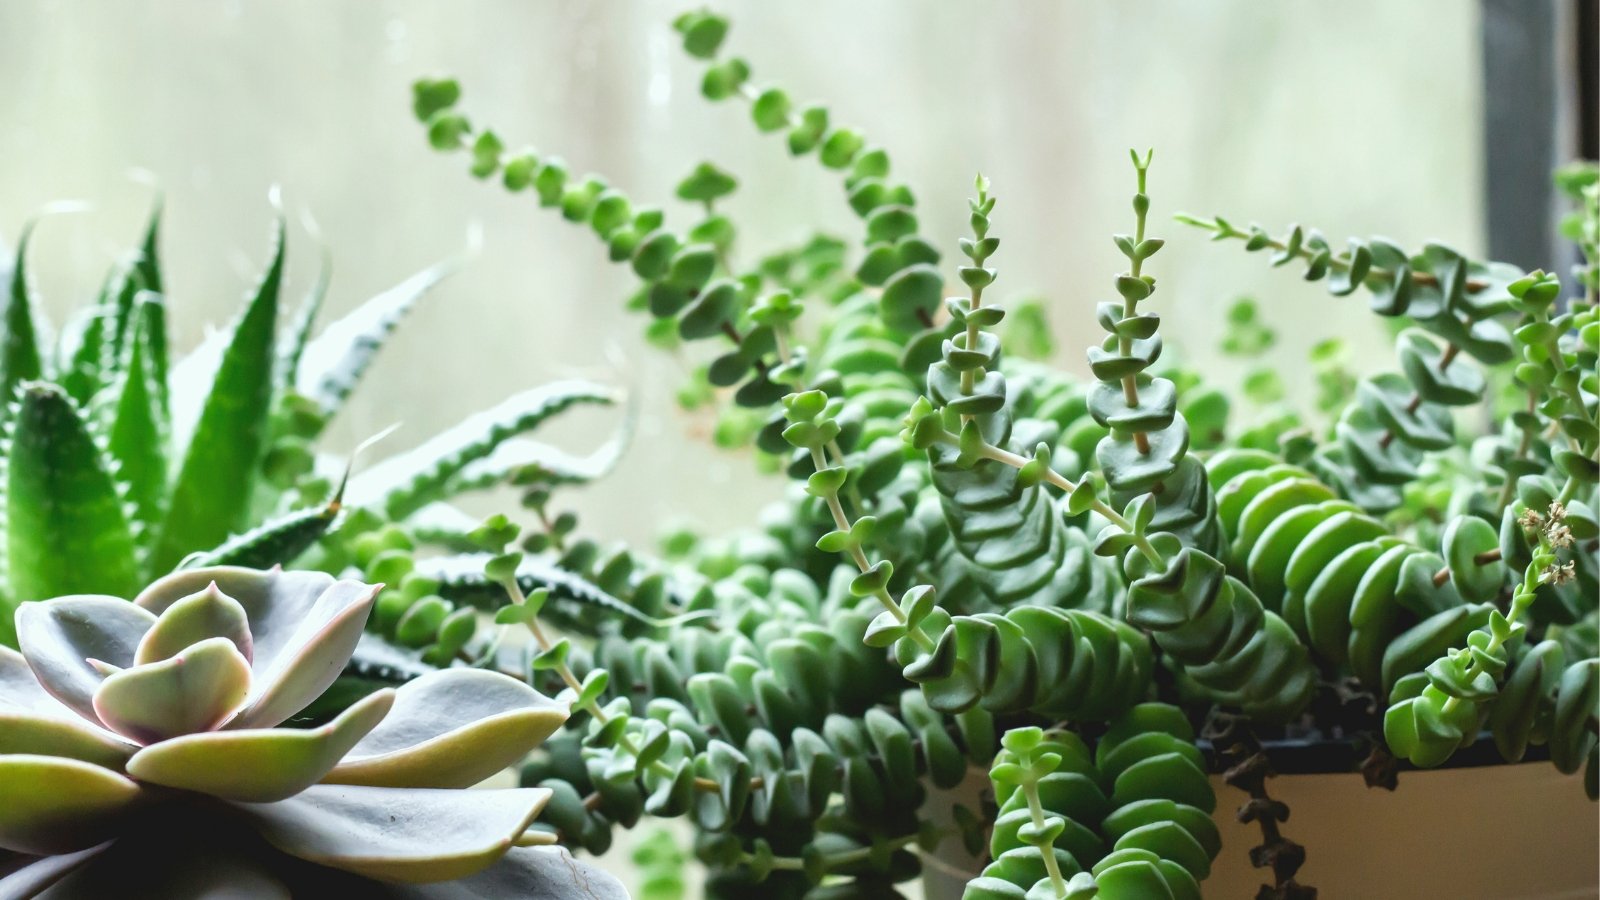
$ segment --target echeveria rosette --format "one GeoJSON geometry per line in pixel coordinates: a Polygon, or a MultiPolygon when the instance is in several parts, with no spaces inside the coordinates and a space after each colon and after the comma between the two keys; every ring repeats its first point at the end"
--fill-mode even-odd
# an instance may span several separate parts
{"type": "Polygon", "coordinates": [[[176,573],[154,583],[131,602],[111,596],[78,595],[22,605],[15,616],[21,653],[0,646],[0,898],[260,896],[483,897],[624,896],[615,881],[574,861],[528,828],[551,794],[545,789],[465,790],[519,760],[565,722],[567,709],[511,677],[476,669],[441,669],[396,689],[377,690],[317,728],[280,727],[332,684],[355,648],[379,587],[317,573],[213,567],[176,573]]]}

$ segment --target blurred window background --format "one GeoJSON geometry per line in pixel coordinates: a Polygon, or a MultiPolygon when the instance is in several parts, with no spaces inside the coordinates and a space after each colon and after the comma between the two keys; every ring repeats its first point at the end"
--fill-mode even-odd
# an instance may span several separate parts
{"type": "MultiPolygon", "coordinates": [[[[232,315],[266,256],[270,186],[279,184],[290,219],[289,298],[311,282],[320,253],[304,222],[311,217],[335,260],[328,318],[484,235],[478,258],[428,297],[387,349],[341,421],[333,447],[347,447],[399,420],[401,448],[518,389],[577,373],[635,390],[642,413],[635,445],[614,477],[573,498],[590,534],[643,544],[666,522],[682,519],[710,532],[754,523],[756,509],[783,486],[708,444],[709,413],[677,413],[671,399],[692,365],[645,346],[642,319],[622,309],[635,281],[586,229],[464,175],[462,157],[433,154],[408,109],[411,81],[442,72],[461,78],[469,108],[514,147],[526,142],[692,223],[672,189],[700,160],[714,161],[742,181],[726,209],[741,222],[741,257],[803,242],[816,227],[852,238],[859,228],[832,174],[788,157],[781,140],[756,133],[742,104],[708,104],[698,93],[700,67],[679,51],[669,21],[689,5],[665,2],[224,0],[216,3],[9,1],[0,6],[0,234],[6,242],[49,201],[87,200],[89,211],[46,220],[31,257],[53,321],[90,298],[117,252],[133,245],[157,189],[165,198],[164,252],[178,344],[189,347],[232,315]]],[[[1170,221],[1178,210],[1263,222],[1276,233],[1297,220],[1336,239],[1380,230],[1409,248],[1435,238],[1476,256],[1489,249],[1484,26],[1519,29],[1535,7],[1553,13],[1548,29],[1575,28],[1565,3],[1359,0],[1342,3],[1177,2],[1019,3],[809,0],[720,4],[735,20],[728,46],[800,101],[818,98],[889,151],[899,172],[918,192],[924,233],[953,255],[974,173],[982,169],[998,193],[999,297],[1045,299],[1062,367],[1084,372],[1083,351],[1119,260],[1109,235],[1130,227],[1128,147],[1155,147],[1153,234],[1169,239],[1157,270],[1169,349],[1233,389],[1242,367],[1219,353],[1227,306],[1243,294],[1257,299],[1286,364],[1328,335],[1346,338],[1360,373],[1395,366],[1379,324],[1357,297],[1343,301],[1170,221]]],[[[592,447],[616,421],[598,414],[569,429],[567,444],[592,447]]],[[[1551,161],[1509,162],[1530,183],[1546,184],[1551,161]]],[[[1548,228],[1536,208],[1519,212],[1513,228],[1548,228]]],[[[1309,376],[1282,371],[1294,396],[1310,395],[1309,376]]],[[[1545,155],[1571,155],[1569,137],[1545,155]]]]}

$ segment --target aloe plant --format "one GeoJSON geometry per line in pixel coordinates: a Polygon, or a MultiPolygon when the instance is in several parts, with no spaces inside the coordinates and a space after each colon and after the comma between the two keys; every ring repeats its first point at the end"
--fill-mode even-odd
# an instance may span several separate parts
{"type": "Polygon", "coordinates": [[[267,263],[231,326],[212,335],[188,357],[173,363],[167,337],[167,304],[159,255],[161,212],[157,208],[135,251],[111,270],[96,300],[67,323],[58,346],[49,346],[28,261],[38,222],[23,227],[13,260],[0,260],[6,291],[0,303],[0,395],[11,399],[0,414],[7,438],[2,461],[4,540],[0,542],[0,645],[15,646],[11,612],[21,603],[72,593],[130,594],[146,581],[181,566],[233,564],[264,566],[302,560],[332,570],[349,563],[349,547],[361,534],[392,520],[398,522],[463,491],[492,485],[515,465],[553,458],[575,473],[602,469],[613,450],[587,460],[553,457],[548,447],[520,437],[573,404],[610,404],[615,392],[591,383],[565,382],[521,393],[404,453],[379,462],[346,485],[338,473],[349,464],[318,451],[314,444],[350,396],[390,333],[425,294],[458,266],[452,261],[425,268],[316,333],[331,271],[325,256],[318,277],[284,328],[285,231],[281,219],[273,225],[267,263]],[[365,509],[362,517],[339,517],[351,505],[365,509]]]}
{"type": "Polygon", "coordinates": [[[519,760],[562,725],[568,710],[513,678],[472,668],[433,672],[398,689],[373,692],[318,728],[285,727],[294,715],[323,692],[345,666],[381,587],[316,573],[221,567],[176,572],[149,585],[131,601],[107,595],[74,595],[23,605],[15,614],[21,653],[0,647],[0,897],[7,898],[293,896],[536,897],[623,896],[615,883],[550,846],[552,834],[528,829],[552,792],[535,788],[465,790],[519,760]]]}

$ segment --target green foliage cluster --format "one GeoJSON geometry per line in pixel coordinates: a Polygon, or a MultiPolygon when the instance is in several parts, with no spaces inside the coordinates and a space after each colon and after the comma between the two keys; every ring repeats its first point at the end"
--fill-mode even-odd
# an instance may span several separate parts
{"type": "Polygon", "coordinates": [[[451,261],[421,271],[317,330],[331,274],[327,259],[293,315],[284,310],[285,231],[281,218],[273,225],[267,265],[234,320],[182,360],[174,360],[168,339],[168,302],[160,257],[160,208],[155,210],[136,249],[112,268],[94,301],[67,322],[57,345],[49,345],[29,256],[40,221],[25,225],[14,258],[0,260],[4,284],[0,387],[8,401],[0,414],[6,437],[0,471],[4,540],[0,545],[0,645],[14,646],[13,612],[21,603],[89,592],[129,597],[149,579],[183,567],[299,565],[340,573],[354,566],[397,586],[384,594],[373,626],[405,652],[401,660],[449,661],[470,639],[476,624],[449,600],[457,584],[404,582],[383,552],[400,545],[407,552],[436,541],[463,517],[445,503],[465,492],[501,484],[531,465],[564,484],[589,480],[607,468],[617,445],[581,460],[524,438],[546,420],[577,404],[613,404],[616,392],[590,383],[564,382],[520,393],[405,452],[350,473],[355,459],[339,459],[317,449],[317,442],[357,386],[389,336],[420,299],[457,266],[451,261]]]}
{"type": "Polygon", "coordinates": [[[517,679],[474,669],[435,670],[398,688],[372,692],[322,727],[309,729],[284,724],[330,687],[360,637],[380,587],[319,573],[227,566],[174,572],[144,588],[132,601],[104,595],[71,595],[27,604],[16,615],[21,653],[0,646],[0,700],[6,712],[0,753],[0,894],[7,898],[345,896],[444,899],[507,895],[554,898],[625,896],[614,880],[577,862],[527,826],[552,797],[549,790],[514,788],[468,790],[528,754],[567,720],[568,710],[517,679]]]}
{"type": "MultiPolygon", "coordinates": [[[[1321,344],[1305,369],[1319,382],[1314,411],[1295,411],[1274,379],[1255,374],[1243,394],[1273,416],[1242,430],[1229,425],[1233,394],[1164,359],[1147,186],[1151,154],[1135,155],[1134,229],[1113,239],[1127,264],[1100,305],[1086,383],[1027,358],[1049,355],[1037,303],[997,303],[996,195],[978,178],[955,272],[965,295],[948,297],[939,252],[920,237],[911,191],[890,179],[889,157],[818,105],[796,106],[782,88],[755,86],[749,62],[723,53],[728,21],[700,11],[675,21],[688,54],[704,62],[703,94],[745,102],[753,125],[840,174],[865,236],[850,244],[823,235],[746,265],[735,252],[733,224],[717,210],[738,180],[712,162],[696,167],[677,192],[700,222],[681,231],[595,174],[576,179],[557,157],[514,150],[467,118],[454,80],[418,81],[413,108],[437,150],[467,154],[470,170],[594,230],[609,257],[642,280],[629,305],[649,316],[648,335],[704,364],[680,396],[686,405],[740,410],[719,425],[718,443],[743,447],[790,479],[789,496],[752,531],[713,539],[673,533],[657,558],[579,538],[574,520],[552,514],[556,483],[522,482],[541,525],[530,534],[499,518],[460,537],[483,553],[472,597],[496,611],[497,633],[527,632],[529,653],[484,656],[562,694],[574,723],[524,768],[524,779],[554,792],[547,820],[561,841],[598,852],[644,816],[687,816],[713,897],[884,897],[918,871],[918,854],[955,840],[992,861],[966,888],[969,898],[1195,898],[1219,848],[1207,775],[1220,761],[1203,735],[1219,721],[1239,722],[1266,741],[1346,740],[1429,767],[1487,735],[1509,761],[1539,752],[1596,790],[1597,582],[1597,315],[1593,295],[1559,301],[1560,281],[1430,244],[1414,254],[1378,238],[1335,245],[1299,226],[1279,237],[1218,218],[1178,217],[1323,282],[1336,297],[1364,291],[1374,312],[1399,322],[1399,371],[1355,380],[1337,342],[1321,344]],[[969,763],[989,767],[994,807],[957,807],[950,827],[928,812],[931,790],[961,783],[969,763]],[[1475,412],[1513,391],[1520,402],[1486,431],[1475,412]],[[1375,714],[1341,701],[1367,694],[1375,714]]],[[[1274,343],[1266,310],[1249,303],[1231,315],[1225,351],[1263,361],[1274,343]]]]}

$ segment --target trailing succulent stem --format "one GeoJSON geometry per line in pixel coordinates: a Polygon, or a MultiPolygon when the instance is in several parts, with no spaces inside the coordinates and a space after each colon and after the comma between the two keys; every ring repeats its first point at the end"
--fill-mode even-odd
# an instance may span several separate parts
{"type": "Polygon", "coordinates": [[[384,465],[352,481],[347,501],[368,511],[341,559],[390,586],[377,600],[374,629],[432,664],[496,667],[560,696],[574,722],[522,768],[524,782],[551,790],[545,829],[559,841],[598,852],[644,816],[684,816],[695,826],[710,897],[885,897],[920,868],[916,854],[953,837],[989,861],[967,888],[969,898],[1195,898],[1219,849],[1208,770],[1251,795],[1239,814],[1263,830],[1251,860],[1274,873],[1262,896],[1312,897],[1294,878],[1307,852],[1280,830],[1288,810],[1266,793],[1272,739],[1303,736],[1376,745],[1374,756],[1433,766],[1487,731],[1508,761],[1543,745],[1560,771],[1594,774],[1600,586],[1595,362],[1600,330],[1592,300],[1559,305],[1560,282],[1430,244],[1414,255],[1378,238],[1337,247],[1307,228],[1277,236],[1217,219],[1180,219],[1303,270],[1338,297],[1364,290],[1377,314],[1410,320],[1398,337],[1399,371],[1357,380],[1331,337],[1309,363],[1321,393],[1308,416],[1288,402],[1264,306],[1234,304],[1224,350],[1256,363],[1243,392],[1272,415],[1243,432],[1229,426],[1230,395],[1164,355],[1148,188],[1151,153],[1134,154],[1133,229],[1113,239],[1126,264],[1097,313],[1087,383],[1025,358],[1050,345],[1036,303],[1001,302],[992,186],[978,177],[956,271],[965,295],[945,298],[940,253],[921,237],[912,191],[890,178],[889,157],[818,105],[794,105],[785,89],[756,85],[746,60],[724,54],[728,20],[699,10],[673,22],[711,100],[741,99],[756,127],[842,175],[862,240],[816,235],[752,263],[726,205],[739,179],[714,163],[700,163],[676,188],[692,222],[681,228],[597,175],[576,176],[557,156],[513,149],[466,117],[453,79],[419,80],[412,105],[435,149],[465,153],[471,172],[589,229],[640,281],[627,305],[649,315],[648,339],[685,355],[695,373],[677,396],[685,410],[713,410],[717,446],[755,449],[756,464],[793,482],[756,529],[710,538],[675,530],[656,557],[586,538],[555,492],[605,468],[466,442],[439,444],[426,465],[384,465]],[[518,487],[537,526],[524,533],[503,518],[478,525],[436,501],[455,487],[502,482],[518,487]],[[997,810],[956,808],[953,829],[931,824],[929,789],[961,783],[969,763],[989,767],[997,810]],[[457,552],[441,561],[416,554],[423,538],[457,552]],[[1204,755],[1192,725],[1222,722],[1204,755]],[[496,627],[476,631],[476,610],[495,610],[496,627]],[[513,650],[512,628],[529,632],[529,651],[513,650]]]}

